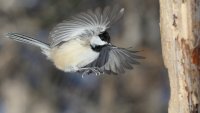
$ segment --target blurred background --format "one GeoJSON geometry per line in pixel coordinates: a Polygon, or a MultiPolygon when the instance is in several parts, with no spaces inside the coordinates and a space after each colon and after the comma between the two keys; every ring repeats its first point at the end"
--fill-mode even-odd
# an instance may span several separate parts
{"type": "Polygon", "coordinates": [[[0,0],[0,84],[0,113],[167,113],[169,94],[169,87],[167,73],[164,67],[162,59],[160,39],[159,28],[159,0],[0,0]],[[134,70],[128,71],[122,75],[83,76],[83,79],[80,75],[72,73],[65,73],[56,69],[50,61],[46,60],[45,56],[41,54],[39,48],[37,48],[12,41],[3,37],[3,34],[10,32],[14,32],[23,33],[34,38],[45,42],[49,41],[48,36],[51,29],[58,23],[66,19],[70,16],[86,10],[98,7],[112,6],[117,4],[125,8],[125,16],[109,30],[110,35],[112,39],[113,44],[123,47],[133,47],[133,50],[142,50],[139,54],[146,57],[146,59],[140,61],[142,65],[134,66],[134,70]]]}

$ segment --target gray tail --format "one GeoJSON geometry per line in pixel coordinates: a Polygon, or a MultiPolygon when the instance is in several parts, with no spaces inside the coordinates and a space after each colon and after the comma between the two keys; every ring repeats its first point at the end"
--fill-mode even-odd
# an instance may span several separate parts
{"type": "Polygon", "coordinates": [[[21,42],[27,44],[33,45],[37,47],[40,47],[44,54],[48,55],[48,52],[50,48],[49,45],[42,42],[34,39],[30,37],[20,34],[16,33],[7,33],[6,37],[7,35],[7,37],[16,41],[21,42]]]}

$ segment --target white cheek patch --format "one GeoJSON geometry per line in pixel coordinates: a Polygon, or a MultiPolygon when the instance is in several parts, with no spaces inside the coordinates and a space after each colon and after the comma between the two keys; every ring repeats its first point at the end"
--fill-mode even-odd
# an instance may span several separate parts
{"type": "Polygon", "coordinates": [[[92,39],[90,41],[91,45],[93,46],[104,45],[108,43],[106,42],[101,40],[100,37],[96,36],[92,37],[92,39]]]}

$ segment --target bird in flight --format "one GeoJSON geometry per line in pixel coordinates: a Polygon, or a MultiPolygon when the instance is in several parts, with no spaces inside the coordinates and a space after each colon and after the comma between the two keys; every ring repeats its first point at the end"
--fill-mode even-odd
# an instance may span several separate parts
{"type": "Polygon", "coordinates": [[[107,30],[120,18],[121,18],[124,13],[124,8],[114,7],[113,8],[109,7],[102,8],[97,8],[94,10],[90,10],[83,12],[71,17],[71,18],[60,23],[55,26],[52,30],[49,35],[50,40],[51,40],[49,44],[42,42],[25,35],[17,33],[7,33],[7,37],[16,41],[36,46],[41,49],[43,54],[47,56],[47,58],[54,63],[57,68],[65,72],[79,72],[83,75],[92,74],[99,75],[104,73],[113,74],[119,74],[124,73],[126,69],[133,69],[133,64],[139,64],[138,59],[143,59],[143,57],[135,54],[139,51],[133,51],[123,48],[118,47],[112,44],[111,43],[110,36],[107,30]]]}

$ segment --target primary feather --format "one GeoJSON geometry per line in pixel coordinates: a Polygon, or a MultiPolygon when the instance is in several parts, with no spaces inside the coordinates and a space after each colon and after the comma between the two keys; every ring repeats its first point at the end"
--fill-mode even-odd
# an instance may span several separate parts
{"type": "Polygon", "coordinates": [[[124,12],[124,8],[120,8],[116,6],[117,7],[109,8],[111,7],[106,7],[102,10],[101,8],[96,8],[94,11],[90,10],[86,11],[88,12],[83,12],[77,15],[70,18],[70,19],[63,22],[59,24],[54,28],[53,29],[50,34],[51,43],[51,47],[53,47],[64,41],[68,41],[74,38],[80,38],[96,36],[100,34],[100,33],[104,31],[108,28],[122,16],[124,12]]]}

